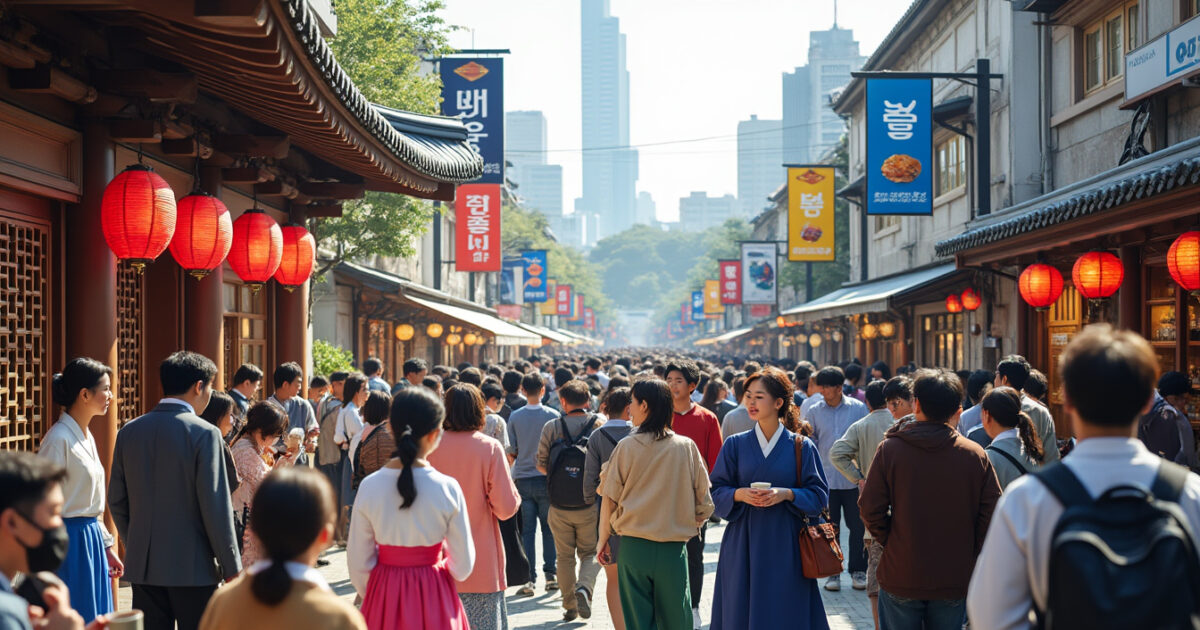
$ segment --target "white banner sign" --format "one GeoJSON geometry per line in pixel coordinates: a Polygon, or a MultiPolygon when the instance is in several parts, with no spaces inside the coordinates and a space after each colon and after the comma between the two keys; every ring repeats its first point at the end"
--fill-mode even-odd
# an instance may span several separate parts
{"type": "Polygon", "coordinates": [[[746,242],[741,244],[742,304],[777,304],[777,248],[775,242],[746,242]]]}
{"type": "Polygon", "coordinates": [[[1145,97],[1200,72],[1200,16],[1184,22],[1165,34],[1126,54],[1125,61],[1125,97],[1127,102],[1145,97]]]}

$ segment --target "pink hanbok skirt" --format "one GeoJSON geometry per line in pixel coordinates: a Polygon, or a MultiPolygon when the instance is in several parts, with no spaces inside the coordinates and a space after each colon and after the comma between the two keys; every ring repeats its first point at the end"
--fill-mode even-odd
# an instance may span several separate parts
{"type": "Polygon", "coordinates": [[[469,630],[469,624],[452,576],[446,566],[442,552],[443,546],[439,544],[425,547],[378,546],[378,564],[371,570],[361,611],[370,630],[469,630]]]}

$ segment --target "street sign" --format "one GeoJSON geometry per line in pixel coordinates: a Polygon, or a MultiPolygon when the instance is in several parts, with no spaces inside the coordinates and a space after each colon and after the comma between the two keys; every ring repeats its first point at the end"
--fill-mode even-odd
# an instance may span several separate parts
{"type": "Polygon", "coordinates": [[[933,208],[932,91],[932,78],[870,78],[866,85],[866,114],[867,126],[865,203],[868,214],[897,215],[932,215],[933,208]]]}
{"type": "Polygon", "coordinates": [[[443,86],[443,101],[442,108],[444,116],[461,117],[468,133],[467,143],[484,159],[483,175],[475,183],[504,184],[504,127],[503,60],[498,58],[445,58],[440,60],[439,68],[443,86]]]}
{"type": "Polygon", "coordinates": [[[719,264],[721,300],[722,305],[737,305],[741,304],[742,293],[741,288],[741,264],[739,260],[720,260],[719,264]]]}
{"type": "Polygon", "coordinates": [[[827,262],[835,260],[835,172],[833,166],[788,166],[788,261],[827,262]]]}

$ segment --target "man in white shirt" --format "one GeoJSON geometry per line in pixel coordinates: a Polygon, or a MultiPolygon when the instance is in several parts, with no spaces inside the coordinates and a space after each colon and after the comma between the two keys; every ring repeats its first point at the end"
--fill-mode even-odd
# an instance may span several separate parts
{"type": "MultiPolygon", "coordinates": [[[[1072,422],[1078,445],[1063,462],[1094,499],[1113,487],[1127,484],[1149,490],[1165,460],[1148,451],[1135,436],[1137,419],[1148,408],[1154,391],[1157,359],[1150,345],[1135,332],[1117,331],[1107,324],[1090,326],[1075,337],[1062,353],[1063,411],[1072,422]]],[[[1033,475],[1024,475],[1008,486],[997,507],[970,583],[967,604],[971,626],[987,630],[1034,627],[1033,612],[1045,609],[1048,599],[1052,537],[1064,508],[1047,487],[1033,475]]],[[[1200,476],[1189,473],[1178,504],[1193,532],[1200,531],[1200,476]]]]}
{"type": "Polygon", "coordinates": [[[601,370],[602,365],[600,360],[594,357],[588,359],[584,364],[587,377],[589,376],[595,375],[603,388],[607,389],[610,382],[610,377],[601,370]]]}

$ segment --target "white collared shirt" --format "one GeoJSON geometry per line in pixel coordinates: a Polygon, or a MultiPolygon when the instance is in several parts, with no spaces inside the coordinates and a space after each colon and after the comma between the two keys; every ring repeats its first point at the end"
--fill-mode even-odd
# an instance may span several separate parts
{"type": "Polygon", "coordinates": [[[110,546],[115,542],[104,526],[102,517],[105,509],[105,473],[94,438],[90,432],[84,429],[69,414],[63,413],[58,420],[47,432],[42,441],[38,454],[65,469],[67,474],[61,485],[64,499],[62,518],[88,517],[96,518],[100,525],[105,545],[110,546]]]}
{"type": "Polygon", "coordinates": [[[181,399],[171,397],[167,397],[160,400],[158,404],[175,404],[184,406],[189,413],[196,414],[194,407],[189,403],[181,399]]]}
{"type": "Polygon", "coordinates": [[[767,457],[773,449],[779,440],[783,432],[783,427],[781,422],[769,440],[765,436],[759,424],[755,423],[754,429],[757,440],[764,456],[767,457]]]}
{"type": "Polygon", "coordinates": [[[1004,431],[994,437],[992,440],[993,443],[1000,440],[1010,438],[1015,439],[1019,439],[1019,434],[1017,428],[1013,428],[1004,431]]]}
{"type": "MultiPolygon", "coordinates": [[[[297,581],[310,583],[325,591],[332,591],[327,582],[319,572],[314,568],[305,564],[297,562],[286,562],[285,567],[292,580],[297,581]]],[[[260,560],[253,565],[246,571],[250,575],[254,575],[265,570],[271,566],[272,562],[269,560],[260,560]]]]}
{"type": "Polygon", "coordinates": [[[618,418],[608,419],[600,428],[602,429],[614,427],[617,428],[628,428],[632,429],[632,423],[628,421],[618,418]]]}

